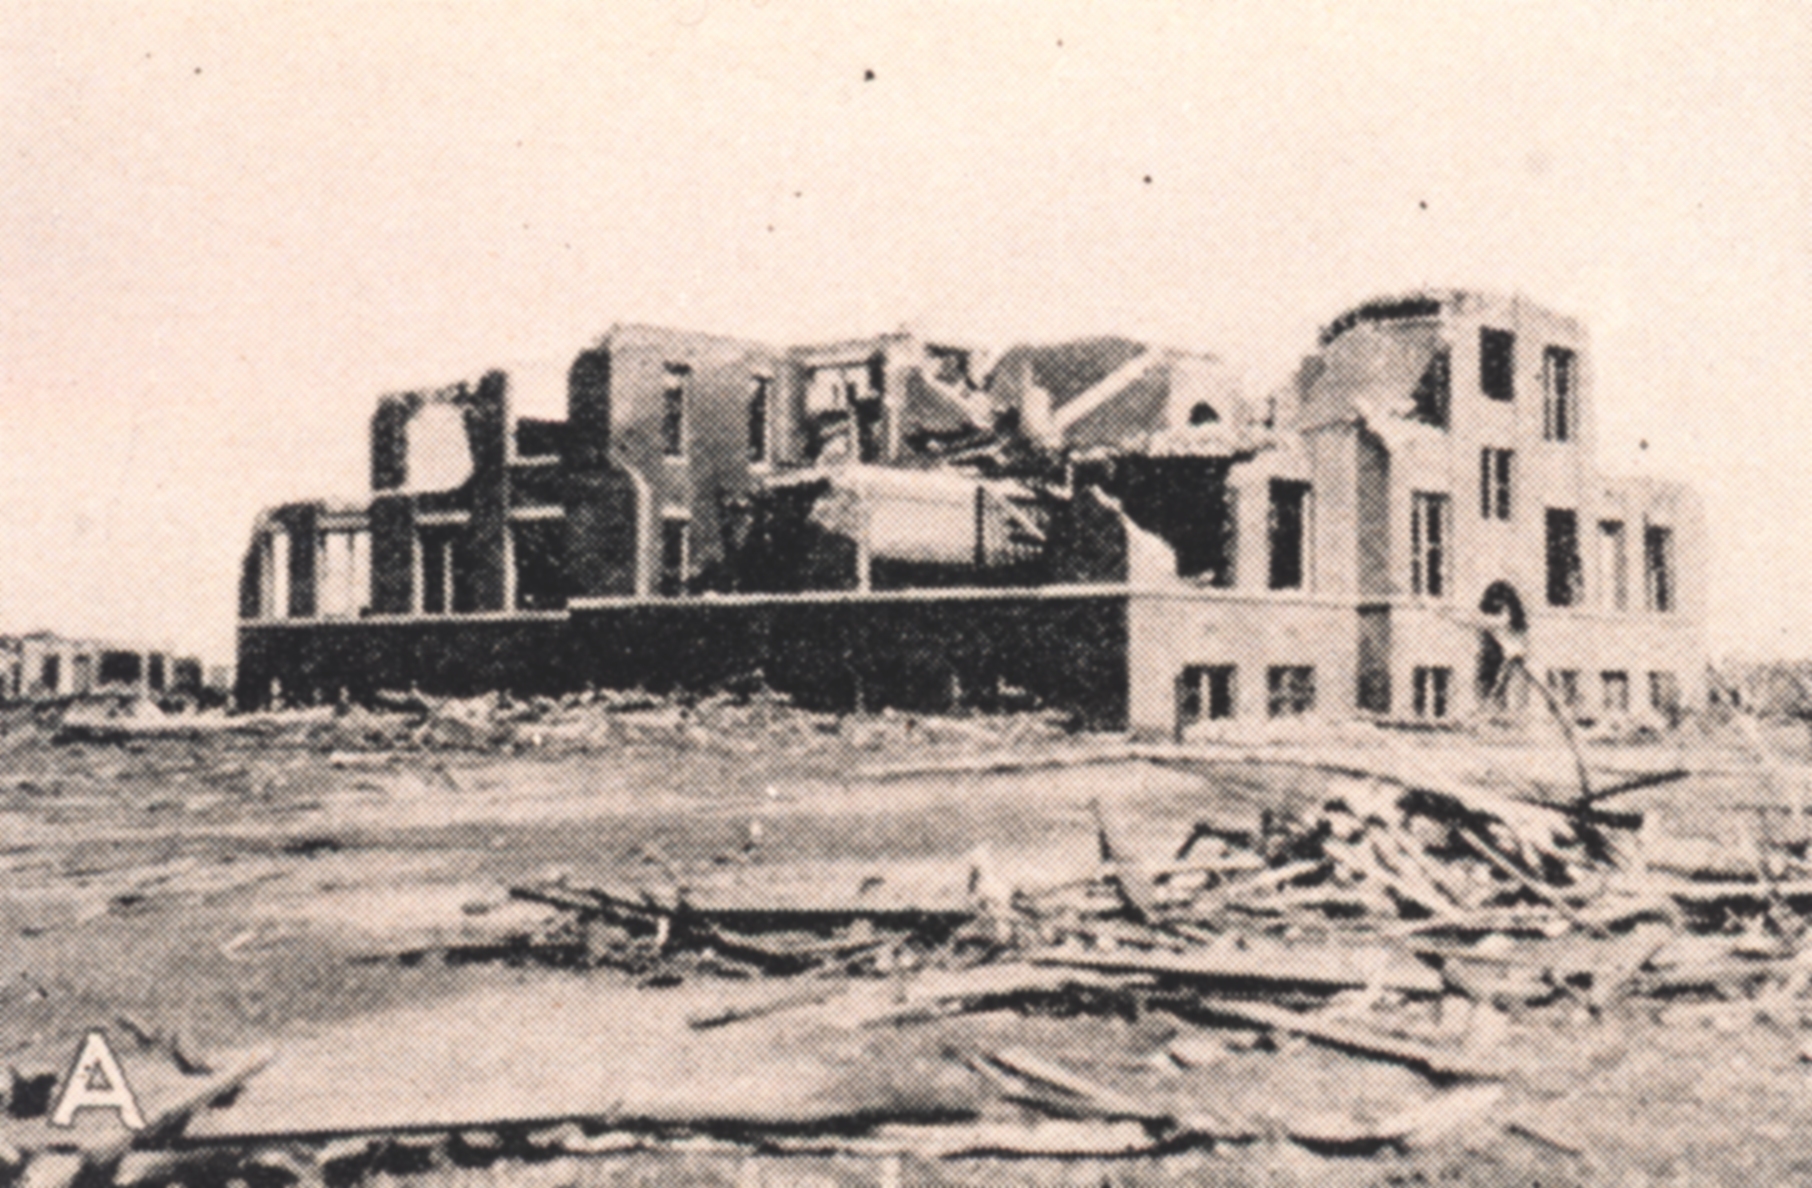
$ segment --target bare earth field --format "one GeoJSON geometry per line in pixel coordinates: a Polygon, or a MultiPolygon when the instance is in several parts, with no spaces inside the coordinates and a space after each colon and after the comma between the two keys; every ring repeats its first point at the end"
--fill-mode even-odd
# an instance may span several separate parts
{"type": "MultiPolygon", "coordinates": [[[[854,1025],[909,976],[750,976],[748,965],[693,953],[645,964],[551,960],[533,945],[572,927],[567,912],[510,896],[511,886],[684,887],[717,901],[964,910],[977,880],[1021,888],[1090,877],[1099,863],[1095,801],[1124,856],[1152,866],[1172,859],[1197,822],[1256,832],[1263,816],[1313,813],[1333,777],[1277,757],[1311,744],[1366,756],[1368,742],[1344,736],[1181,748],[1187,763],[1131,756],[1120,739],[1073,735],[1037,716],[956,720],[818,716],[759,701],[506,715],[296,714],[232,730],[56,740],[57,720],[15,716],[0,737],[0,1052],[15,1071],[3,1136],[35,1182],[52,1182],[43,1123],[22,1103],[22,1081],[66,1067],[83,1033],[104,1028],[134,1076],[174,1083],[177,1062],[223,1070],[255,1048],[275,1057],[233,1099],[118,1167],[118,1182],[679,1183],[1751,1184],[1812,1180],[1812,1110],[1795,928],[1754,913],[1665,942],[1725,959],[1747,937],[1770,946],[1754,977],[1604,998],[1574,988],[1483,1004],[1449,991],[1389,1004],[1394,1022],[1495,1062],[1492,1096],[1460,1123],[1405,1143],[1302,1142],[1432,1100],[1429,1078],[1398,1063],[1170,1010],[1162,985],[1136,1001],[1075,988],[925,1020],[854,1025]],[[1152,1149],[1137,1120],[1061,1117],[1001,1091],[1005,1073],[976,1069],[976,1053],[1030,1052],[1176,1116],[1242,1120],[1248,1133],[1152,1149]],[[955,1133],[1036,1133],[1069,1158],[888,1145],[901,1127],[955,1133]],[[797,985],[838,995],[719,1028],[689,1026],[699,1014],[769,1000],[797,985]]],[[[1688,724],[1677,737],[1590,744],[1594,771],[1694,770],[1692,777],[1619,797],[1616,808],[1644,812],[1643,836],[1740,855],[1781,829],[1781,769],[1768,781],[1737,732],[1688,724]]],[[[1360,960],[1395,954],[1425,975],[1393,920],[1312,923],[1288,912],[1209,922],[1204,941],[1306,946],[1334,936],[1360,960]]],[[[1553,740],[1402,734],[1392,746],[1514,772],[1527,789],[1565,796],[1572,762],[1553,740]]],[[[1538,953],[1580,941],[1563,929],[1480,953],[1538,953]]],[[[1802,726],[1769,731],[1794,772],[1806,753],[1802,726]]]]}

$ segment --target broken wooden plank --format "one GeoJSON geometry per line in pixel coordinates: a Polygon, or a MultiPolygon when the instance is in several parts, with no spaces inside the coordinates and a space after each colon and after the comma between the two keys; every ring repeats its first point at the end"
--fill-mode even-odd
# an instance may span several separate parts
{"type": "Polygon", "coordinates": [[[1261,1027],[1288,1032],[1337,1049],[1407,1065],[1438,1079],[1499,1079],[1504,1074],[1497,1066],[1477,1061],[1460,1052],[1450,1051],[1420,1042],[1386,1035],[1364,1027],[1292,1011],[1264,1003],[1206,999],[1200,1001],[1201,1009],[1210,1014],[1261,1027]]]}
{"type": "Polygon", "coordinates": [[[948,1159],[996,1156],[1076,1159],[1125,1157],[1153,1153],[1165,1145],[1138,1122],[1118,1122],[1049,1119],[1028,1123],[981,1122],[962,1125],[930,1127],[889,1125],[877,1129],[873,1141],[883,1147],[927,1158],[948,1159]]]}
{"type": "Polygon", "coordinates": [[[1453,827],[1453,833],[1465,841],[1492,865],[1568,919],[1571,923],[1594,936],[1606,937],[1610,934],[1603,926],[1583,916],[1564,901],[1559,891],[1540,882],[1524,871],[1476,832],[1463,826],[1453,827]]]}
{"type": "Polygon", "coordinates": [[[1138,973],[1192,981],[1286,985],[1329,991],[1364,987],[1373,984],[1413,994],[1438,994],[1444,985],[1438,973],[1414,961],[1397,962],[1389,969],[1375,971],[1358,969],[1342,950],[1330,949],[1318,951],[1224,952],[1194,950],[1180,955],[1160,952],[1132,954],[1054,951],[1032,954],[1028,960],[1037,965],[1058,965],[1113,972],[1138,973]]]}
{"type": "Polygon", "coordinates": [[[1096,798],[1088,803],[1096,826],[1099,855],[1106,869],[1104,873],[1132,919],[1138,923],[1150,923],[1159,916],[1153,885],[1129,854],[1114,845],[1100,800],[1096,798]]]}
{"type": "Polygon", "coordinates": [[[1111,1120],[1168,1121],[1169,1116],[1115,1089],[1100,1084],[1073,1072],[1059,1064],[1023,1049],[1013,1048],[983,1053],[984,1059],[1017,1075],[1051,1086],[1077,1098],[1098,1116],[1111,1120]]]}

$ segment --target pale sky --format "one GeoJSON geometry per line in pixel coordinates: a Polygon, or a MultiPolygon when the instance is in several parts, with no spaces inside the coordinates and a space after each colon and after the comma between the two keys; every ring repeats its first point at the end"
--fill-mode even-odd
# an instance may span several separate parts
{"type": "Polygon", "coordinates": [[[1603,468],[1681,476],[1704,492],[1712,523],[1711,634],[1715,651],[1812,656],[1812,4],[1483,3],[903,4],[730,0],[572,4],[0,4],[0,629],[134,636],[230,659],[238,559],[257,509],[289,498],[364,492],[367,417],[383,391],[451,382],[507,360],[565,361],[615,321],[673,324],[784,342],[914,327],[983,344],[1113,331],[1221,354],[1259,394],[1282,381],[1323,322],[1368,295],[1430,285],[1518,291],[1584,319],[1594,336],[1603,468]]]}

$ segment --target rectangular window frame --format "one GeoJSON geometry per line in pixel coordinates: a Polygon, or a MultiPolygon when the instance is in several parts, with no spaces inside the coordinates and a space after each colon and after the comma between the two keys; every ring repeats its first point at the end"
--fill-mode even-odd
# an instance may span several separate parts
{"type": "Polygon", "coordinates": [[[769,462],[772,450],[770,441],[772,414],[771,405],[772,377],[757,375],[752,378],[746,414],[746,442],[747,460],[752,465],[763,465],[769,462]]]}
{"type": "Polygon", "coordinates": [[[1514,463],[1515,451],[1507,448],[1487,446],[1480,450],[1480,517],[1486,520],[1510,521],[1513,515],[1514,463]]]}
{"type": "Polygon", "coordinates": [[[1598,525],[1602,574],[1606,599],[1610,609],[1621,612],[1629,610],[1629,577],[1627,528],[1624,520],[1601,520],[1598,525]]]}
{"type": "Polygon", "coordinates": [[[1608,714],[1620,715],[1627,714],[1630,708],[1630,683],[1629,672],[1622,670],[1607,670],[1600,673],[1602,695],[1601,700],[1603,710],[1608,714]]]}
{"type": "Polygon", "coordinates": [[[690,444],[689,389],[690,368],[683,365],[666,364],[662,396],[661,423],[661,450],[663,458],[683,461],[688,457],[690,444]]]}
{"type": "Polygon", "coordinates": [[[1544,348],[1542,377],[1543,387],[1543,440],[1560,443],[1572,441],[1578,436],[1577,380],[1578,372],[1576,352],[1568,348],[1550,345],[1544,348]]]}
{"type": "Polygon", "coordinates": [[[1306,716],[1314,712],[1316,699],[1315,667],[1306,665],[1274,665],[1266,669],[1267,716],[1274,719],[1306,716]]]}
{"type": "Polygon", "coordinates": [[[1515,399],[1515,377],[1516,337],[1515,332],[1492,327],[1481,327],[1479,339],[1479,379],[1481,392],[1488,399],[1503,403],[1513,403],[1515,399]]]}
{"type": "Polygon", "coordinates": [[[1453,683],[1453,668],[1445,666],[1416,666],[1412,673],[1412,707],[1415,718],[1435,721],[1446,720],[1449,716],[1453,683]]]}
{"type": "Polygon", "coordinates": [[[1268,555],[1267,588],[1276,591],[1309,589],[1311,580],[1311,546],[1313,523],[1313,488],[1305,481],[1274,478],[1269,481],[1267,536],[1268,555]]]}
{"type": "Polygon", "coordinates": [[[680,597],[686,595],[691,565],[691,520],[689,515],[669,513],[662,516],[660,524],[657,588],[662,597],[680,597]]]}
{"type": "Polygon", "coordinates": [[[1644,523],[1643,534],[1645,604],[1647,611],[1664,614],[1674,612],[1678,606],[1677,571],[1674,554],[1674,534],[1671,525],[1644,523]]]}
{"type": "Polygon", "coordinates": [[[1576,508],[1545,508],[1544,526],[1545,593],[1547,605],[1559,608],[1576,607],[1583,601],[1584,583],[1578,536],[1578,518],[1576,508]]]}
{"type": "Polygon", "coordinates": [[[1451,585],[1452,517],[1450,496],[1442,492],[1413,491],[1411,510],[1411,593],[1419,598],[1444,599],[1451,585]]]}

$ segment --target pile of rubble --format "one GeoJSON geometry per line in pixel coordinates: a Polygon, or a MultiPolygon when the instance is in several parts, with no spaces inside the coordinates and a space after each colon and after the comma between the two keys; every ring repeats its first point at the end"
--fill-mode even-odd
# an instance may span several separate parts
{"type": "Polygon", "coordinates": [[[246,713],[215,711],[169,713],[144,698],[96,699],[57,710],[50,724],[55,743],[142,744],[219,739],[258,745],[293,745],[347,752],[397,751],[570,752],[614,751],[638,745],[721,750],[728,754],[801,753],[832,747],[878,752],[900,742],[949,748],[1012,747],[1061,739],[1074,732],[1073,716],[1044,710],[961,716],[915,714],[888,709],[872,714],[832,714],[805,709],[756,682],[701,697],[602,688],[552,696],[515,697],[500,691],[462,698],[429,696],[418,691],[380,691],[364,702],[246,713]]]}
{"type": "MultiPolygon", "coordinates": [[[[1311,761],[1326,786],[1312,812],[1264,812],[1254,823],[1198,822],[1163,862],[1130,852],[1099,802],[1090,803],[1097,852],[1068,878],[1033,886],[1007,883],[983,850],[971,856],[961,903],[884,904],[858,886],[840,900],[732,897],[698,886],[650,845],[641,848],[657,878],[644,885],[606,885],[566,876],[511,887],[512,897],[555,909],[551,922],[489,954],[629,972],[640,988],[734,989],[686,1018],[684,1031],[719,1034],[805,1016],[846,1033],[904,1032],[990,1016],[1061,1028],[1104,1018],[1162,1021],[1157,1048],[1085,1064],[1025,1041],[954,1031],[940,1050],[977,1096],[906,1118],[852,1108],[836,1125],[739,1123],[730,1138],[755,1150],[938,1158],[982,1154],[1108,1157],[1281,1141],[1338,1155],[1398,1150],[1482,1128],[1576,1155],[1580,1145],[1540,1107],[1569,1101],[1584,1088],[1531,1065],[1511,1037],[1546,1010],[1588,1022],[1636,999],[1658,1010],[1716,1010],[1799,1020],[1812,979],[1812,951],[1801,947],[1812,898],[1803,840],[1751,839],[1736,870],[1696,867],[1644,837],[1642,814],[1613,807],[1618,796],[1685,776],[1669,768],[1593,786],[1581,764],[1579,793],[1565,798],[1443,775],[1409,758],[1386,771],[1311,761]],[[1377,1109],[1304,1112],[1301,1100],[1265,1107],[1203,1091],[1186,1073],[1293,1052],[1301,1044],[1412,1074],[1420,1088],[1377,1109]]],[[[584,1156],[724,1136],[720,1127],[639,1121],[632,1102],[602,1114],[377,1133],[306,1136],[284,1144],[234,1143],[230,1122],[190,1150],[175,1119],[134,1157],[167,1178],[183,1159],[225,1178],[335,1176],[516,1157],[584,1156]]],[[[127,1183],[119,1148],[74,1166],[127,1183]]],[[[1144,758],[1215,774],[1198,754],[1154,748],[1144,758]]]]}

